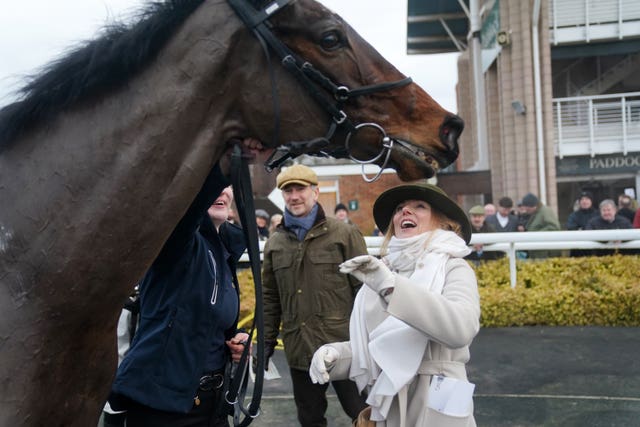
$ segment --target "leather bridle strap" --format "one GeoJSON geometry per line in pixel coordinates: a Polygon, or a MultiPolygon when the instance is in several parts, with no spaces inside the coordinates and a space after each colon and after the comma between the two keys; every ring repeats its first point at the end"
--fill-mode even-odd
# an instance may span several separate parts
{"type": "MultiPolygon", "coordinates": [[[[311,140],[312,146],[306,146],[305,150],[292,148],[285,144],[276,151],[283,155],[274,161],[273,156],[267,161],[266,169],[270,171],[279,166],[286,160],[297,156],[297,151],[313,155],[315,147],[326,147],[337,128],[345,128],[349,134],[356,128],[342,108],[344,103],[353,98],[378,92],[386,91],[412,83],[412,79],[408,77],[397,81],[365,86],[352,90],[345,86],[337,84],[318,70],[310,63],[301,59],[273,34],[268,24],[268,18],[288,4],[292,0],[274,0],[262,10],[258,10],[249,5],[246,0],[227,0],[238,16],[260,41],[262,45],[268,45],[275,53],[285,68],[290,71],[319,105],[331,116],[332,120],[324,137],[311,140]],[[331,94],[333,101],[326,96],[326,92],[331,94]],[[317,144],[320,139],[325,141],[321,144],[317,144]]],[[[320,148],[314,154],[329,155],[343,154],[346,148],[339,148],[330,153],[326,153],[320,148]]]]}
{"type": "Polygon", "coordinates": [[[244,395],[246,391],[248,370],[250,369],[249,354],[250,344],[246,345],[234,376],[225,397],[228,403],[233,405],[236,412],[234,419],[234,426],[243,427],[249,425],[255,417],[259,415],[265,369],[264,352],[265,348],[264,337],[263,299],[261,277],[259,241],[254,212],[253,195],[248,164],[242,156],[242,149],[237,143],[233,148],[231,163],[231,179],[238,213],[243,229],[255,287],[255,301],[254,322],[250,332],[250,340],[255,329],[257,344],[257,364],[252,399],[248,408],[244,408],[244,395]],[[240,412],[246,416],[240,421],[240,412]]]}
{"type": "MultiPolygon", "coordinates": [[[[247,27],[252,30],[257,38],[264,41],[275,53],[282,63],[285,68],[292,73],[297,80],[302,84],[309,93],[332,117],[334,121],[343,122],[347,115],[334,105],[318,90],[317,86],[309,76],[304,72],[301,64],[305,64],[305,62],[300,61],[294,53],[272,33],[271,29],[267,25],[267,19],[274,13],[288,4],[291,0],[277,0],[273,2],[263,10],[259,11],[255,9],[244,0],[228,0],[228,2],[247,27]]],[[[311,64],[306,63],[309,67],[314,68],[311,64]]]]}

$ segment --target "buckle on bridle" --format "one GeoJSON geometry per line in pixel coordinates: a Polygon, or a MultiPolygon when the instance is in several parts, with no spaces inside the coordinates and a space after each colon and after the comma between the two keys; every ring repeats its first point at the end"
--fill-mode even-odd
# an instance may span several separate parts
{"type": "Polygon", "coordinates": [[[349,95],[350,91],[348,87],[344,86],[340,86],[335,89],[334,97],[335,99],[340,102],[345,102],[349,99],[349,95]]]}
{"type": "Polygon", "coordinates": [[[340,116],[338,117],[334,117],[333,120],[334,120],[336,124],[340,125],[345,122],[345,121],[347,118],[347,114],[342,110],[339,111],[340,116]]]}

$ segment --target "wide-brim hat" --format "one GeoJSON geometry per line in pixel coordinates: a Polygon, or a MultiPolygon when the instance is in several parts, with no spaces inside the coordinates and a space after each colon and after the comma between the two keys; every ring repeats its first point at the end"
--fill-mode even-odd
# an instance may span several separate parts
{"type": "Polygon", "coordinates": [[[391,188],[383,192],[376,200],[373,207],[373,211],[374,219],[379,230],[385,233],[394,214],[396,207],[402,202],[408,200],[422,200],[428,203],[436,210],[442,213],[452,220],[460,224],[462,236],[466,243],[469,243],[471,236],[471,225],[467,216],[463,209],[447,196],[445,192],[437,186],[426,183],[418,182],[419,183],[406,184],[391,188]]]}

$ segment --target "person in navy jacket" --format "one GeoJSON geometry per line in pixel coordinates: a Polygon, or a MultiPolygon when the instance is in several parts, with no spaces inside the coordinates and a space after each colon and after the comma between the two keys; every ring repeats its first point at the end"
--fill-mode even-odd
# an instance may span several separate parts
{"type": "Polygon", "coordinates": [[[140,323],[128,353],[119,366],[109,401],[113,409],[127,409],[127,427],[148,426],[228,426],[228,407],[224,401],[225,366],[232,359],[238,361],[248,339],[248,334],[238,331],[239,298],[235,264],[245,249],[243,236],[239,227],[224,221],[216,225],[209,214],[218,207],[228,210],[232,199],[228,181],[217,164],[209,175],[197,196],[166,242],[160,253],[140,283],[140,323]]]}

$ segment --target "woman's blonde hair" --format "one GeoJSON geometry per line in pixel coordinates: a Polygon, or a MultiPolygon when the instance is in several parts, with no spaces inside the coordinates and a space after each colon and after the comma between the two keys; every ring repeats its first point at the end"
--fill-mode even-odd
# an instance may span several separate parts
{"type": "MultiPolygon", "coordinates": [[[[462,232],[462,228],[460,224],[446,216],[436,208],[431,205],[431,221],[432,229],[440,229],[453,232],[464,239],[462,232]]],[[[388,252],[388,246],[391,239],[395,233],[395,228],[393,222],[393,215],[386,232],[385,231],[383,242],[380,249],[380,256],[385,256],[388,252]]],[[[427,244],[428,247],[429,240],[427,244]]]]}

